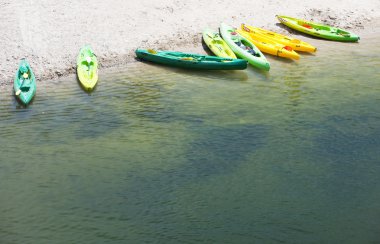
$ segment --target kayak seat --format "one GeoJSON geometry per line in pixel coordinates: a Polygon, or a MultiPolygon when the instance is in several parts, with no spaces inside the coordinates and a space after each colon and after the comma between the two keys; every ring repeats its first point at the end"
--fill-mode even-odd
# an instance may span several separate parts
{"type": "Polygon", "coordinates": [[[256,57],[260,57],[260,54],[256,52],[252,49],[248,49],[248,52],[254,56],[256,57]]]}
{"type": "Polygon", "coordinates": [[[87,62],[88,61],[82,61],[82,63],[81,64],[86,67],[86,71],[89,71],[91,69],[89,68],[93,66],[93,62],[91,61],[89,65],[87,62]]]}
{"type": "Polygon", "coordinates": [[[31,89],[30,88],[29,86],[22,86],[24,87],[20,87],[20,90],[23,92],[27,92],[31,89]]]}

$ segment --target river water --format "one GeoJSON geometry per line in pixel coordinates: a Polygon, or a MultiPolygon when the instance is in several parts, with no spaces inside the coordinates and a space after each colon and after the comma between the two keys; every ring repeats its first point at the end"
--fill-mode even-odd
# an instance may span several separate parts
{"type": "Polygon", "coordinates": [[[37,94],[32,104],[26,108],[19,106],[11,94],[11,87],[2,87],[0,97],[0,243],[280,243],[375,243],[380,241],[380,49],[377,38],[363,38],[358,44],[340,43],[311,39],[318,48],[316,55],[303,55],[298,62],[268,57],[272,65],[270,73],[262,73],[250,67],[244,71],[215,71],[209,72],[189,71],[142,63],[132,63],[119,70],[101,71],[99,83],[95,91],[89,94],[82,90],[73,76],[54,81],[42,81],[38,83],[37,94]]]}

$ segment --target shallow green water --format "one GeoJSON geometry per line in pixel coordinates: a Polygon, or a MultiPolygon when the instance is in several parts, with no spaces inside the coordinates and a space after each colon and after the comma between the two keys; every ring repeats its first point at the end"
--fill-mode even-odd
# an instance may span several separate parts
{"type": "Polygon", "coordinates": [[[90,95],[81,90],[74,78],[39,83],[37,95],[32,105],[25,109],[18,106],[11,94],[11,88],[2,88],[0,99],[0,243],[279,243],[377,243],[380,239],[380,47],[375,39],[363,39],[359,45],[311,40],[319,49],[317,55],[304,55],[298,63],[269,57],[272,67],[269,75],[250,68],[246,71],[226,72],[192,72],[138,63],[129,65],[121,72],[108,71],[102,74],[97,89],[90,95]]]}

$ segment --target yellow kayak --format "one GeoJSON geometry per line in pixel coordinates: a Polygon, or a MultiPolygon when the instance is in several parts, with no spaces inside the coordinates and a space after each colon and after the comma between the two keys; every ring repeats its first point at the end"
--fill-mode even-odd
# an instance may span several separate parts
{"type": "Polygon", "coordinates": [[[314,52],[318,49],[317,48],[306,42],[287,36],[274,32],[256,27],[252,27],[250,26],[249,28],[272,40],[285,45],[289,46],[294,49],[293,50],[297,51],[308,52],[314,52]]]}
{"type": "Polygon", "coordinates": [[[276,42],[252,29],[252,27],[244,24],[242,24],[240,29],[238,29],[238,33],[240,34],[249,40],[263,52],[276,56],[286,58],[298,60],[300,57],[300,55],[294,51],[292,47],[276,42]]]}
{"type": "Polygon", "coordinates": [[[237,58],[233,51],[231,49],[218,33],[213,31],[209,29],[207,29],[202,32],[204,42],[205,42],[210,49],[215,55],[219,57],[236,59],[237,58]]]}
{"type": "Polygon", "coordinates": [[[80,49],[80,52],[77,58],[77,75],[80,82],[84,88],[85,90],[89,91],[93,90],[93,89],[97,83],[98,79],[98,63],[97,58],[92,49],[90,46],[86,45],[80,49]]]}

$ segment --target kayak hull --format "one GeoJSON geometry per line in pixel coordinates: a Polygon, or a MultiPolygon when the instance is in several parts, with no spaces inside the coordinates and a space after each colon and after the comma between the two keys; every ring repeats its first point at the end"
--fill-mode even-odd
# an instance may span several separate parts
{"type": "Polygon", "coordinates": [[[313,22],[295,18],[281,15],[277,15],[278,20],[283,24],[295,30],[314,36],[321,38],[335,41],[348,42],[356,42],[361,38],[355,34],[345,30],[313,22]]]}
{"type": "Polygon", "coordinates": [[[21,61],[14,80],[14,89],[15,95],[18,99],[23,105],[27,105],[31,102],[34,97],[36,93],[36,85],[35,76],[28,62],[25,59],[21,60],[21,61]],[[20,70],[21,65],[25,65],[28,69],[28,73],[30,78],[24,81],[21,73],[20,70]],[[17,96],[17,93],[19,90],[21,91],[17,96]]]}
{"type": "Polygon", "coordinates": [[[188,69],[209,70],[241,70],[247,68],[247,63],[245,60],[219,57],[202,55],[187,53],[171,51],[157,51],[149,49],[137,49],[135,52],[137,57],[143,60],[168,66],[188,69]]]}
{"type": "Polygon", "coordinates": [[[237,58],[233,51],[231,49],[218,33],[213,31],[209,29],[207,29],[203,31],[202,36],[204,41],[209,48],[215,55],[219,57],[230,58],[236,59],[237,58]]]}
{"type": "Polygon", "coordinates": [[[259,33],[253,29],[253,27],[243,24],[242,24],[240,29],[238,31],[239,35],[240,34],[249,40],[254,44],[263,52],[276,56],[284,58],[292,59],[296,60],[300,59],[300,58],[299,54],[294,51],[291,47],[285,45],[274,41],[259,33]]]}
{"type": "Polygon", "coordinates": [[[259,69],[269,71],[270,67],[270,64],[265,57],[261,52],[254,44],[244,37],[238,34],[235,29],[231,27],[224,23],[221,23],[220,30],[222,36],[225,41],[233,51],[238,57],[246,60],[253,66],[259,69]]]}
{"type": "Polygon", "coordinates": [[[89,91],[93,90],[97,83],[98,79],[98,63],[97,58],[92,49],[90,46],[86,45],[87,46],[82,47],[77,58],[77,76],[80,83],[85,90],[89,91]],[[88,62],[88,58],[90,58],[91,62],[88,62]]]}
{"type": "Polygon", "coordinates": [[[308,43],[295,38],[294,38],[284,35],[271,31],[256,27],[251,27],[251,29],[264,36],[269,39],[287,46],[290,46],[293,50],[297,51],[306,52],[316,52],[317,48],[308,43]]]}

